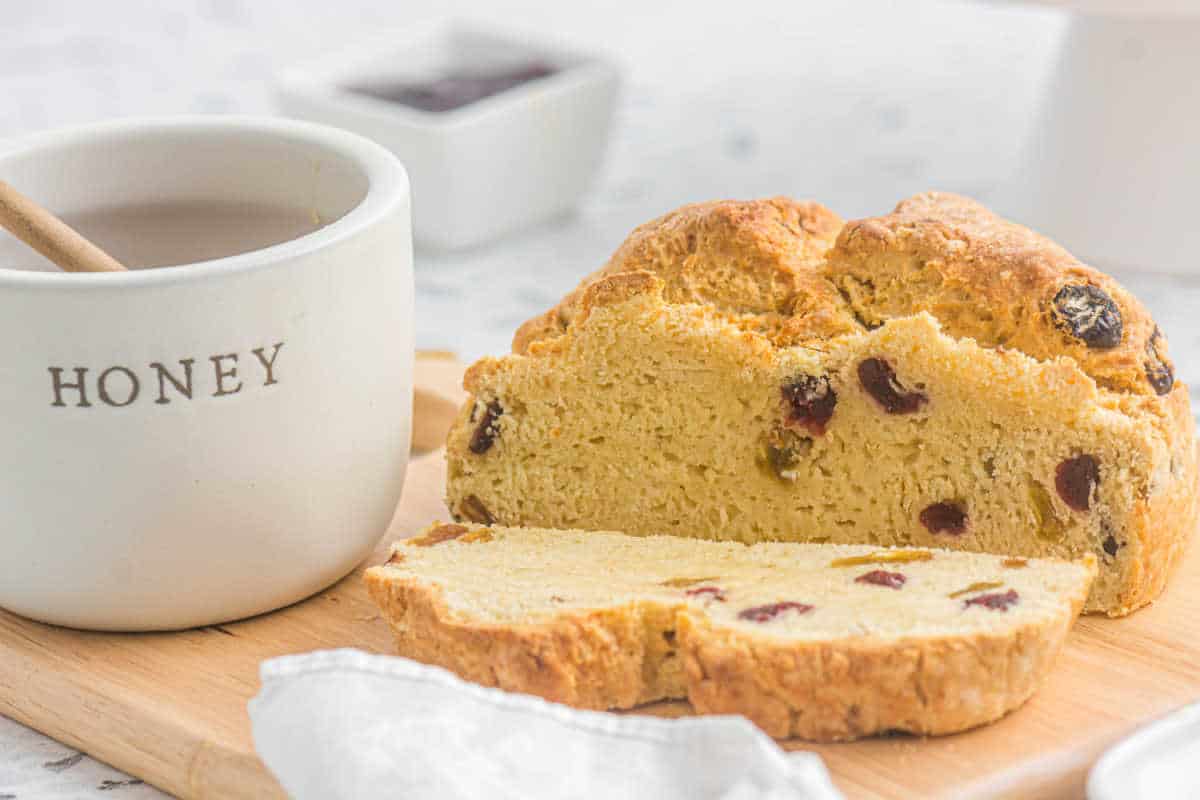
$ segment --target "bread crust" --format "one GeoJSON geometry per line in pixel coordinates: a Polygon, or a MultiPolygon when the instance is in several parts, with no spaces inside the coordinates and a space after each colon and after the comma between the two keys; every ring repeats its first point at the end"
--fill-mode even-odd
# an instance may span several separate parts
{"type": "Polygon", "coordinates": [[[687,205],[636,228],[602,268],[589,275],[553,309],[522,324],[513,338],[513,353],[527,353],[533,343],[557,338],[577,318],[587,286],[624,273],[647,272],[662,279],[667,302],[708,304],[741,320],[747,328],[773,335],[790,323],[789,337],[837,335],[855,330],[855,323],[833,285],[820,273],[819,264],[843,225],[841,218],[820,204],[783,197],[752,201],[721,200],[687,205]],[[795,319],[808,320],[800,327],[795,319]]]}
{"type": "MultiPolygon", "coordinates": [[[[890,214],[847,223],[827,257],[823,273],[836,285],[862,323],[871,327],[891,318],[928,310],[952,336],[973,338],[981,344],[1018,349],[1039,360],[1068,355],[1101,386],[1117,391],[1154,396],[1156,389],[1148,379],[1146,361],[1158,327],[1142,304],[1109,276],[1080,262],[1062,247],[1028,229],[1005,220],[970,199],[949,193],[929,192],[901,201],[890,214]],[[1054,320],[1054,297],[1066,286],[1087,286],[1101,289],[1119,308],[1122,330],[1117,346],[1090,346],[1054,320]]],[[[1173,370],[1159,332],[1159,353],[1166,367],[1173,370]]]]}
{"type": "Polygon", "coordinates": [[[1103,610],[1110,617],[1124,616],[1151,602],[1160,595],[1177,569],[1190,543],[1200,515],[1200,443],[1196,442],[1195,420],[1192,416],[1187,386],[1180,384],[1171,393],[1166,402],[1167,416],[1163,423],[1170,451],[1169,474],[1156,494],[1137,505],[1132,533],[1138,544],[1129,574],[1114,605],[1103,610]]]}
{"type": "Polygon", "coordinates": [[[389,577],[386,568],[368,569],[365,579],[370,594],[395,632],[398,654],[425,663],[441,666],[474,683],[530,694],[580,708],[598,709],[623,708],[679,695],[677,685],[662,689],[643,679],[646,644],[642,623],[629,607],[578,614],[564,614],[549,625],[509,625],[485,624],[459,619],[447,608],[441,589],[410,579],[389,577]]]}
{"type": "Polygon", "coordinates": [[[382,566],[368,569],[365,579],[371,595],[393,628],[399,655],[446,668],[471,681],[587,709],[620,709],[669,698],[688,699],[698,713],[743,714],[774,738],[798,737],[814,741],[845,741],[892,731],[929,735],[954,733],[994,721],[1023,704],[1044,681],[1085,598],[1086,586],[1052,617],[1002,633],[883,640],[855,639],[803,643],[750,635],[728,628],[713,628],[705,617],[686,606],[633,603],[606,609],[562,612],[545,623],[514,625],[476,622],[455,614],[447,607],[441,586],[426,584],[382,566]]]}
{"type": "Polygon", "coordinates": [[[845,223],[833,212],[819,204],[782,197],[751,201],[726,200],[686,205],[636,228],[601,269],[591,274],[551,310],[522,324],[514,336],[513,353],[527,353],[533,343],[557,338],[578,318],[587,286],[619,274],[643,271],[662,277],[667,303],[702,303],[742,319],[743,325],[785,345],[857,332],[892,318],[927,311],[953,336],[972,338],[986,346],[1004,346],[1042,360],[1067,355],[1105,389],[1155,396],[1161,390],[1147,376],[1151,364],[1173,372],[1165,338],[1141,303],[1109,276],[1079,261],[1062,247],[1028,229],[1002,219],[975,201],[947,192],[926,192],[901,201],[890,214],[845,223]],[[1071,334],[1054,318],[1054,297],[1067,287],[1089,286],[1103,291],[1119,309],[1122,331],[1117,346],[1093,347],[1071,334]]]}
{"type": "Polygon", "coordinates": [[[775,738],[797,737],[815,741],[846,741],[899,730],[918,735],[942,735],[970,729],[999,719],[1028,700],[1043,683],[1061,649],[1067,633],[1084,600],[1082,595],[1072,599],[1072,609],[1051,621],[1024,626],[1006,635],[983,634],[963,638],[943,637],[892,642],[823,642],[790,646],[729,631],[692,631],[690,617],[683,624],[689,699],[699,713],[738,713],[746,716],[775,738]]]}

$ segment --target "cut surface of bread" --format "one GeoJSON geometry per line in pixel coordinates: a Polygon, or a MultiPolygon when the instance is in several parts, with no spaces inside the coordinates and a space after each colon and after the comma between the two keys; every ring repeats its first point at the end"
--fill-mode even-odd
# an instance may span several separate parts
{"type": "Polygon", "coordinates": [[[464,379],[470,397],[448,437],[448,505],[458,519],[477,523],[607,530],[753,542],[775,540],[936,547],[1030,557],[1097,558],[1100,571],[1085,609],[1115,615],[1127,614],[1159,595],[1197,525],[1197,470],[1194,423],[1186,386],[1174,383],[1164,341],[1143,308],[1109,278],[1076,262],[1061,248],[958,197],[928,194],[905,202],[890,216],[846,224],[832,249],[809,243],[805,258],[787,261],[788,274],[803,274],[772,300],[792,312],[764,316],[763,292],[732,282],[726,272],[747,269],[727,254],[751,248],[759,265],[771,247],[792,247],[806,232],[773,239],[760,229],[785,227],[770,209],[730,211],[752,203],[689,207],[638,230],[599,278],[567,298],[555,313],[561,326],[524,337],[519,353],[477,361],[464,379]],[[692,285],[706,274],[725,289],[700,291],[692,285]],[[811,287],[790,307],[784,295],[811,287]]]}
{"type": "Polygon", "coordinates": [[[1043,681],[1086,597],[1096,561],[1035,560],[930,549],[881,549],[868,546],[695,541],[679,537],[436,524],[415,538],[397,543],[388,563],[367,570],[368,589],[395,632],[399,654],[449,669],[470,680],[583,708],[626,708],[660,699],[687,698],[698,713],[742,713],[774,737],[845,740],[899,729],[922,735],[951,733],[995,720],[1026,701],[1043,681]]]}

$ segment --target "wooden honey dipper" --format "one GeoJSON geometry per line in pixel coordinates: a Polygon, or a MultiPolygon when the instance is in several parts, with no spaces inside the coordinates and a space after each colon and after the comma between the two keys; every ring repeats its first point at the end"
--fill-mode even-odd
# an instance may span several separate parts
{"type": "Polygon", "coordinates": [[[126,268],[122,264],[49,211],[4,181],[0,179],[0,225],[66,272],[125,272],[126,268]]]}

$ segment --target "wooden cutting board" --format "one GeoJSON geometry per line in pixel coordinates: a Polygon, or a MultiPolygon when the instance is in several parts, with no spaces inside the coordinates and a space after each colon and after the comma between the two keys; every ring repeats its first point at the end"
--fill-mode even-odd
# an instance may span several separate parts
{"type": "MultiPolygon", "coordinates": [[[[362,587],[360,570],[318,596],[280,611],[238,623],[167,634],[107,634],[80,632],[43,625],[0,611],[0,711],[178,796],[189,798],[266,798],[283,793],[254,753],[245,703],[258,689],[258,664],[271,656],[349,646],[386,654],[391,649],[390,634],[362,587]]],[[[1050,681],[1030,703],[996,724],[963,734],[935,739],[900,737],[816,747],[847,797],[1082,797],[1086,770],[1104,748],[1139,725],[1200,697],[1200,559],[1194,547],[1169,591],[1155,605],[1121,621],[1087,617],[1076,625],[1050,681]]],[[[448,357],[418,359],[414,443],[428,449],[442,440],[460,398],[461,367],[448,357]]],[[[371,563],[379,562],[387,541],[410,534],[435,518],[449,519],[442,500],[444,462],[440,451],[414,457],[391,530],[371,563]]],[[[649,706],[648,712],[673,716],[688,712],[684,703],[649,706]]],[[[811,747],[802,742],[787,742],[789,749],[811,747]]]]}

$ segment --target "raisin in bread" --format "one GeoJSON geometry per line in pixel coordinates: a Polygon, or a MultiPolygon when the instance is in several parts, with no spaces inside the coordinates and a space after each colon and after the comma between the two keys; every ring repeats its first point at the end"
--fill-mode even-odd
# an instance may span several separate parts
{"type": "Polygon", "coordinates": [[[922,734],[946,734],[993,721],[1023,703],[1041,685],[1085,599],[1096,565],[1092,555],[1077,563],[922,549],[881,550],[867,546],[768,543],[749,546],[665,536],[635,537],[612,533],[434,525],[418,537],[396,544],[389,562],[366,572],[369,590],[393,628],[400,654],[450,669],[469,680],[589,709],[625,708],[665,698],[688,698],[698,713],[741,713],[774,736],[841,741],[897,729],[922,734]]]}
{"type": "Polygon", "coordinates": [[[656,533],[755,542],[773,540],[940,547],[1032,557],[1097,557],[1101,568],[1085,609],[1121,616],[1157,597],[1197,523],[1197,464],[1187,387],[1174,383],[1165,340],[1144,308],[1109,277],[1081,264],[1056,245],[955,195],[927,194],[905,201],[891,215],[846,224],[829,247],[831,216],[786,201],[726,202],[687,207],[638,229],[594,280],[521,329],[513,355],[477,361],[465,375],[470,395],[448,437],[448,505],[458,519],[484,523],[656,533]]]}

